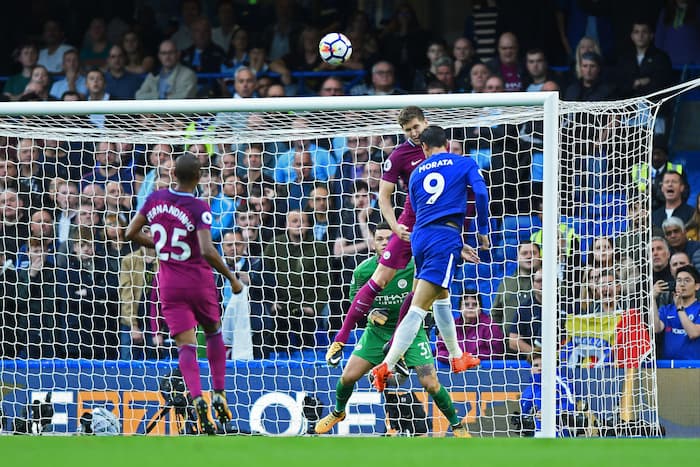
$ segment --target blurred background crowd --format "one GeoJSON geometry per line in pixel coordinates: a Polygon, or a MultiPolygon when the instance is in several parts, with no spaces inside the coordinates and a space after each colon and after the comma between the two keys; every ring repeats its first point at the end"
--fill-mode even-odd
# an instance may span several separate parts
{"type": "MultiPolygon", "coordinates": [[[[600,101],[644,96],[690,78],[700,63],[700,13],[695,0],[572,0],[439,2],[373,1],[274,1],[136,0],[96,2],[36,0],[6,5],[6,18],[12,18],[0,47],[3,99],[13,101],[91,100],[364,95],[556,91],[568,101],[600,101]],[[332,67],[318,58],[318,39],[332,30],[345,33],[353,43],[353,56],[342,67],[332,67]]],[[[323,347],[343,315],[352,268],[374,251],[374,228],[382,220],[376,203],[383,162],[403,137],[396,134],[228,145],[139,145],[108,141],[80,142],[3,137],[0,153],[0,206],[3,288],[2,355],[13,357],[158,358],[171,353],[157,310],[157,289],[152,280],[158,264],[153,252],[135,249],[123,239],[125,227],[151,191],[170,185],[173,160],[185,151],[198,156],[206,169],[198,194],[210,201],[214,215],[213,236],[230,267],[250,286],[251,345],[255,358],[323,347]]],[[[580,244],[580,232],[564,230],[565,252],[578,251],[572,265],[579,283],[569,314],[618,309],[628,283],[642,276],[640,261],[652,261],[657,299],[675,288],[675,275],[682,266],[700,267],[699,214],[695,192],[700,168],[693,169],[694,100],[662,106],[653,132],[653,163],[623,166],[625,186],[641,191],[651,179],[654,236],[649,257],[640,258],[629,236],[640,228],[645,207],[621,197],[630,221],[620,230],[580,244]]],[[[459,292],[464,346],[486,340],[485,350],[472,353],[524,358],[538,342],[540,330],[541,173],[532,169],[542,144],[530,128],[501,125],[497,128],[466,128],[450,134],[450,151],[477,156],[490,184],[495,230],[519,229],[525,217],[533,232],[492,257],[487,290],[459,292]],[[488,152],[478,144],[490,139],[488,152]]],[[[224,115],[213,120],[191,122],[184,132],[223,125],[251,125],[250,120],[233,122],[224,115]]],[[[99,114],[77,123],[101,128],[110,123],[99,114]]],[[[223,309],[231,302],[232,292],[221,282],[223,309]]],[[[695,358],[694,354],[669,352],[662,358],[695,358]]],[[[300,127],[311,125],[302,116],[294,123],[300,127]]]]}

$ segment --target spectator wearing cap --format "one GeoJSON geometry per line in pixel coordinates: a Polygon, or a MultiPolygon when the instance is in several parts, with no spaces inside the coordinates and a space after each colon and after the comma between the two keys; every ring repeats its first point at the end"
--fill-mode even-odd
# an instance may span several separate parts
{"type": "Polygon", "coordinates": [[[563,100],[574,101],[600,101],[609,100],[615,97],[615,86],[601,78],[602,64],[602,59],[600,55],[594,52],[587,52],[581,56],[581,77],[566,88],[563,96],[563,100]]]}

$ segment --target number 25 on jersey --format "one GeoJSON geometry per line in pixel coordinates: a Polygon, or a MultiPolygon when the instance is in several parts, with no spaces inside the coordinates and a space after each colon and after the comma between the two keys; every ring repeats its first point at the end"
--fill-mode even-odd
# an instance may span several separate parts
{"type": "Polygon", "coordinates": [[[191,249],[189,245],[181,239],[187,235],[186,229],[174,228],[172,235],[169,239],[168,234],[165,228],[160,224],[152,224],[151,229],[155,244],[155,249],[159,259],[165,261],[173,260],[178,261],[185,261],[191,257],[191,249]],[[170,252],[162,251],[167,244],[170,252]],[[172,250],[180,250],[179,253],[172,250]]]}

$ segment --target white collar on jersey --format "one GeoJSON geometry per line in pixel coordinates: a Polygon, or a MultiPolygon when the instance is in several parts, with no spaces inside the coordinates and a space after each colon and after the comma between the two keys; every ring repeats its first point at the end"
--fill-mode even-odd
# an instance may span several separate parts
{"type": "Polygon", "coordinates": [[[176,195],[183,196],[194,197],[194,193],[182,192],[177,191],[172,188],[168,188],[169,192],[176,195]]]}

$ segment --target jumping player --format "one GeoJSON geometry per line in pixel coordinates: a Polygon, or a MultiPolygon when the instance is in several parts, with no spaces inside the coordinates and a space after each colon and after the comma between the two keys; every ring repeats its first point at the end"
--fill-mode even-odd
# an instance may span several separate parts
{"type": "MultiPolygon", "coordinates": [[[[411,260],[406,267],[398,271],[372,304],[372,309],[368,315],[368,324],[352,354],[336,386],[335,407],[315,425],[315,433],[322,434],[329,432],[336,424],[345,419],[346,415],[345,409],[354,389],[355,383],[375,365],[381,362],[384,357],[383,348],[393,334],[404,297],[411,291],[414,272],[414,264],[411,260]]],[[[431,396],[440,410],[449,421],[455,437],[465,438],[470,435],[461,422],[448,392],[440,383],[437,377],[433,357],[425,330],[420,329],[404,356],[406,365],[415,369],[419,382],[431,396]]],[[[351,286],[351,296],[368,280],[378,266],[378,262],[386,248],[391,234],[388,224],[379,224],[374,233],[376,255],[362,262],[354,271],[351,286]]]]}
{"type": "MultiPolygon", "coordinates": [[[[400,111],[397,120],[406,136],[406,141],[395,148],[385,163],[382,178],[380,182],[378,200],[382,215],[394,234],[391,238],[386,249],[379,259],[379,263],[371,278],[359,290],[352,301],[342,325],[326,353],[326,360],[329,365],[334,367],[338,365],[342,358],[342,351],[352,330],[363,317],[367,315],[374,300],[394,277],[397,271],[404,269],[411,259],[410,235],[415,221],[415,215],[410,202],[406,200],[403,211],[397,220],[394,212],[393,195],[400,178],[407,184],[414,168],[426,159],[418,137],[429,125],[421,108],[414,106],[408,106],[400,111]]],[[[405,303],[409,304],[412,296],[410,293],[405,303]]]]}
{"type": "Polygon", "coordinates": [[[456,331],[449,298],[449,289],[460,257],[466,260],[479,262],[476,251],[462,244],[462,227],[467,211],[467,202],[470,188],[474,195],[477,212],[478,239],[482,249],[489,248],[488,231],[488,189],[476,163],[470,158],[446,152],[447,141],[444,130],[438,126],[429,126],[420,135],[421,148],[429,158],[418,165],[411,176],[409,184],[409,199],[416,214],[415,228],[411,236],[411,242],[416,268],[416,286],[408,313],[397,328],[393,342],[383,362],[372,369],[373,385],[380,391],[384,390],[387,377],[391,376],[397,362],[411,344],[419,330],[428,311],[432,307],[435,321],[449,352],[452,371],[457,373],[478,365],[480,360],[462,352],[457,342],[456,331]]]}
{"type": "Polygon", "coordinates": [[[196,353],[195,327],[200,324],[205,332],[207,344],[207,355],[211,369],[213,388],[212,405],[220,422],[224,425],[233,418],[225,397],[225,371],[226,351],[221,333],[220,308],[212,267],[229,280],[234,293],[241,293],[242,285],[225,264],[213,244],[211,234],[212,214],[208,204],[193,195],[200,179],[200,162],[195,156],[184,154],[176,159],[174,174],[177,182],[175,188],[162,189],[149,195],[143,207],[128,226],[126,237],[146,247],[155,248],[160,264],[158,275],[159,293],[163,315],[178,348],[179,367],[194,403],[197,412],[201,432],[213,435],[217,431],[207,403],[202,397],[200,374],[196,353]],[[146,224],[150,225],[150,235],[141,230],[146,224]]]}

